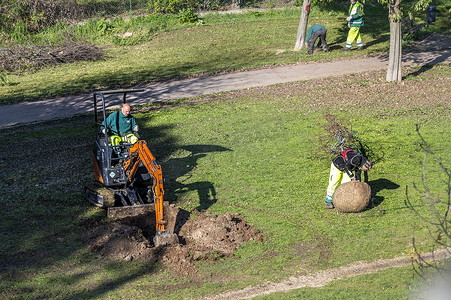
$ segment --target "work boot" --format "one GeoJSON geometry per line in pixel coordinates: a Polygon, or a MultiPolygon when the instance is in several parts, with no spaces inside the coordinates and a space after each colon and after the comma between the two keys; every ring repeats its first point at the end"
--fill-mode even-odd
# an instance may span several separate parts
{"type": "Polygon", "coordinates": [[[350,49],[351,48],[344,47],[340,49],[342,50],[340,51],[349,51],[350,49]]]}
{"type": "Polygon", "coordinates": [[[324,48],[323,51],[324,52],[329,52],[328,48],[324,48]]]}
{"type": "Polygon", "coordinates": [[[332,202],[325,201],[325,204],[328,209],[334,209],[334,206],[332,202]]]}

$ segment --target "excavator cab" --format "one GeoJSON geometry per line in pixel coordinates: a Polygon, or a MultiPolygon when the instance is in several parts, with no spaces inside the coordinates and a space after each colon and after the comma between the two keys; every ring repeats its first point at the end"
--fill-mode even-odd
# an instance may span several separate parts
{"type": "Polygon", "coordinates": [[[99,207],[106,208],[108,217],[126,217],[155,211],[156,221],[156,234],[154,240],[155,245],[168,244],[178,243],[178,238],[175,234],[171,234],[165,227],[167,223],[163,217],[163,179],[161,167],[156,161],[144,140],[139,140],[135,143],[129,143],[121,142],[116,145],[110,144],[110,133],[107,127],[107,109],[114,106],[127,103],[127,94],[143,92],[143,89],[126,89],[124,90],[114,90],[95,92],[93,96],[94,100],[95,130],[96,136],[92,154],[95,181],[92,186],[85,186],[85,196],[89,202],[99,207]],[[116,98],[120,97],[120,103],[109,102],[110,106],[107,106],[106,101],[107,96],[116,98]]]}
{"type": "Polygon", "coordinates": [[[129,182],[124,168],[125,164],[130,158],[130,148],[134,145],[129,143],[120,143],[114,146],[109,143],[111,134],[106,125],[106,120],[108,116],[107,108],[127,103],[127,94],[143,92],[143,89],[128,89],[126,90],[114,90],[95,92],[93,95],[94,105],[95,131],[96,137],[93,151],[94,179],[106,188],[110,188],[115,191],[112,195],[104,192],[102,196],[97,193],[86,193],[88,200],[95,205],[101,207],[108,207],[127,206],[141,204],[152,203],[153,199],[147,188],[151,183],[151,178],[144,165],[140,165],[135,177],[129,182]],[[106,107],[108,98],[110,106],[106,107]]]}
{"type": "MultiPolygon", "coordinates": [[[[127,103],[127,94],[143,92],[143,89],[130,89],[126,90],[115,90],[95,92],[93,95],[94,105],[95,128],[96,138],[96,156],[99,163],[103,168],[101,171],[103,182],[106,186],[111,186],[125,184],[126,178],[119,173],[115,172],[119,169],[116,166],[120,167],[122,162],[127,159],[128,151],[132,144],[123,143],[113,146],[108,142],[111,134],[106,125],[107,113],[107,109],[112,106],[118,106],[127,103]],[[107,95],[110,106],[107,107],[107,95]]],[[[101,178],[96,175],[96,180],[101,182],[101,178]]]]}

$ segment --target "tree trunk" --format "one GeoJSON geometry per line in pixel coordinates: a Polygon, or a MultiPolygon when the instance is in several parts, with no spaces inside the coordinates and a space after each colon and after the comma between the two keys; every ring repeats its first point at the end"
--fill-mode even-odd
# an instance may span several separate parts
{"type": "Polygon", "coordinates": [[[390,0],[389,7],[390,31],[390,44],[389,57],[388,68],[387,72],[386,81],[390,82],[392,81],[396,81],[400,82],[402,79],[402,55],[401,32],[401,22],[400,24],[401,17],[400,4],[400,0],[390,0]]]}
{"type": "Polygon", "coordinates": [[[312,1],[313,0],[304,0],[303,3],[301,13],[300,21],[299,23],[297,35],[294,51],[298,51],[302,49],[302,48],[305,43],[306,31],[307,29],[308,17],[310,10],[310,5],[312,1]]]}

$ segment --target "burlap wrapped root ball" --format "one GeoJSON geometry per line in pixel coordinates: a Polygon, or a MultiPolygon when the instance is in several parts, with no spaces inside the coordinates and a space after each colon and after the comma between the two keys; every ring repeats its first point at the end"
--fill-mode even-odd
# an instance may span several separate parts
{"type": "Polygon", "coordinates": [[[370,200],[371,192],[370,186],[366,183],[358,181],[353,181],[342,184],[338,187],[333,196],[333,203],[336,209],[341,212],[360,212],[365,209],[368,205],[370,200]]]}

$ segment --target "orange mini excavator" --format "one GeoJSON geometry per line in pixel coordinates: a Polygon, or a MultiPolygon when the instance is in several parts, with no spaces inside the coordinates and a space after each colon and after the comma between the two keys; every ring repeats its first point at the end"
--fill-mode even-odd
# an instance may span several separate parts
{"type": "Polygon", "coordinates": [[[94,103],[96,138],[93,154],[94,175],[95,181],[94,186],[85,187],[85,195],[88,201],[99,207],[107,208],[107,217],[114,217],[135,216],[139,214],[155,212],[156,220],[156,232],[153,241],[155,246],[178,243],[178,237],[165,229],[166,222],[163,213],[163,198],[164,192],[161,166],[157,163],[144,140],[139,140],[135,143],[122,143],[113,146],[109,142],[109,130],[101,130],[106,127],[107,109],[105,100],[106,96],[117,98],[122,95],[122,103],[127,103],[126,95],[130,93],[142,92],[144,90],[132,89],[116,90],[94,92],[94,103]]]}

